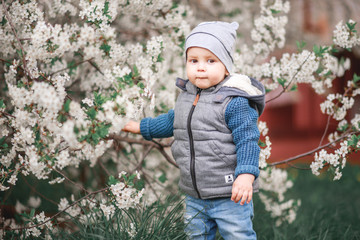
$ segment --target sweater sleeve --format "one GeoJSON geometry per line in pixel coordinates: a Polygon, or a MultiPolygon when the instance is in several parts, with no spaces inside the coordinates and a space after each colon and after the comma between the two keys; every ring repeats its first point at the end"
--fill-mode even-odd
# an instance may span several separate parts
{"type": "Polygon", "coordinates": [[[240,174],[247,173],[253,174],[257,178],[259,174],[259,161],[260,147],[258,146],[258,142],[260,135],[257,125],[258,115],[257,111],[249,105],[248,99],[241,97],[236,97],[231,100],[226,109],[225,114],[225,120],[229,128],[232,132],[233,140],[236,146],[237,161],[237,165],[235,171],[235,178],[240,174]]]}
{"type": "Polygon", "coordinates": [[[169,110],[167,114],[162,114],[155,118],[145,118],[141,120],[140,125],[140,131],[145,140],[151,140],[154,138],[165,138],[173,136],[174,111],[175,110],[169,110]]]}

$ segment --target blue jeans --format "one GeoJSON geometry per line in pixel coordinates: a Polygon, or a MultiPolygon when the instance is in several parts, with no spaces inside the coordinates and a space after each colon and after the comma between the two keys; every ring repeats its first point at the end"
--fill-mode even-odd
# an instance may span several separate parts
{"type": "Polygon", "coordinates": [[[235,240],[256,239],[256,234],[252,227],[253,209],[253,203],[252,201],[248,204],[241,205],[230,200],[230,198],[224,198],[204,200],[187,196],[185,200],[186,208],[184,218],[187,225],[185,230],[190,239],[197,240],[211,240],[215,239],[217,227],[221,236],[226,240],[235,240]]]}

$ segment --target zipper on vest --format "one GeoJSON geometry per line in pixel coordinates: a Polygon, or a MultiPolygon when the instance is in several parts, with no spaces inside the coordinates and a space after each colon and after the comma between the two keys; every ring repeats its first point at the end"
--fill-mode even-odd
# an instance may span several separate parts
{"type": "Polygon", "coordinates": [[[193,186],[199,198],[201,198],[200,195],[199,191],[197,187],[195,165],[195,158],[194,141],[191,128],[191,122],[193,113],[201,94],[201,89],[198,88],[195,100],[194,101],[188,116],[187,122],[187,126],[189,138],[190,150],[190,172],[193,186]]]}

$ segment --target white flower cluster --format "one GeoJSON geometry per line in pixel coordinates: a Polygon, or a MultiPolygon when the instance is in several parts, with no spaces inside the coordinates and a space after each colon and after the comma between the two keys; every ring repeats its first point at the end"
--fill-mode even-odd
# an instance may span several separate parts
{"type": "Polygon", "coordinates": [[[323,168],[326,163],[326,165],[328,164],[335,169],[335,173],[334,180],[339,180],[343,174],[339,171],[344,168],[346,164],[346,156],[349,152],[349,148],[347,144],[347,141],[344,141],[340,143],[340,148],[335,150],[334,153],[328,153],[326,150],[322,149],[319,153],[315,153],[315,157],[313,162],[312,162],[310,166],[312,171],[314,175],[318,175],[320,174],[319,170],[323,168]]]}
{"type": "Polygon", "coordinates": [[[265,143],[266,147],[265,148],[261,148],[260,152],[259,161],[259,166],[262,170],[263,169],[266,167],[267,167],[267,161],[270,157],[271,153],[271,142],[269,136],[267,136],[269,130],[267,126],[266,122],[260,121],[258,123],[258,128],[261,135],[265,137],[265,143]]]}
{"type": "Polygon", "coordinates": [[[107,203],[105,199],[103,199],[101,205],[100,203],[100,208],[104,214],[104,216],[108,219],[110,219],[113,215],[116,209],[114,205],[110,204],[107,203]]]}
{"type": "Polygon", "coordinates": [[[118,5],[117,1],[100,0],[96,0],[90,1],[80,0],[79,5],[79,6],[82,10],[80,11],[79,16],[84,19],[84,18],[88,21],[93,22],[99,24],[99,27],[102,28],[107,27],[107,24],[115,19],[117,14],[117,5],[118,5]]]}
{"type": "MultiPolygon", "coordinates": [[[[26,237],[32,237],[30,236],[36,237],[40,237],[41,233],[42,235],[42,230],[53,230],[53,226],[50,220],[49,222],[48,220],[51,218],[45,216],[44,212],[41,212],[34,217],[29,224],[38,224],[47,221],[46,223],[37,227],[30,228],[26,230],[26,237]]],[[[45,239],[52,239],[50,235],[46,234],[45,237],[45,239]]]]}
{"type": "Polygon", "coordinates": [[[344,26],[343,21],[340,21],[336,26],[336,28],[333,33],[334,35],[334,43],[341,47],[350,49],[351,48],[355,46],[360,44],[360,37],[356,30],[350,29],[349,26],[351,25],[356,26],[353,24],[357,24],[352,20],[349,20],[344,26]]]}
{"type": "Polygon", "coordinates": [[[344,119],[347,113],[347,111],[353,107],[355,101],[353,97],[347,97],[342,95],[338,93],[334,94],[330,94],[327,96],[327,100],[320,104],[321,111],[325,114],[330,115],[332,115],[335,120],[340,121],[344,119]]]}
{"type": "Polygon", "coordinates": [[[294,199],[291,199],[285,202],[280,203],[277,201],[273,200],[264,194],[259,192],[259,196],[261,200],[264,204],[265,205],[265,209],[270,212],[272,217],[277,219],[276,220],[275,225],[279,226],[285,221],[289,223],[292,223],[296,218],[296,214],[297,210],[300,206],[301,202],[300,200],[295,201],[294,199]]]}
{"type": "Polygon", "coordinates": [[[34,61],[38,60],[43,61],[48,64],[52,58],[57,57],[62,57],[63,54],[71,48],[70,39],[69,33],[63,30],[62,26],[57,24],[58,25],[53,26],[43,21],[38,21],[35,27],[31,36],[31,41],[26,50],[32,52],[32,54],[28,56],[28,60],[34,61]]]}
{"type": "Polygon", "coordinates": [[[65,16],[63,15],[68,14],[71,16],[76,16],[77,13],[78,15],[78,9],[70,2],[59,0],[51,0],[53,1],[46,2],[48,5],[49,12],[48,13],[50,17],[55,18],[61,16],[65,16]]]}
{"type": "MultiPolygon", "coordinates": [[[[118,183],[110,186],[110,189],[115,198],[115,202],[116,206],[120,209],[126,209],[134,207],[139,204],[140,200],[142,197],[144,193],[145,189],[143,189],[140,191],[122,182],[118,183]]],[[[122,173],[118,175],[121,178],[123,174],[122,173]]]]}
{"type": "Polygon", "coordinates": [[[286,34],[285,26],[288,20],[287,16],[279,16],[279,13],[287,13],[290,9],[290,2],[281,0],[270,1],[266,0],[261,0],[261,16],[254,21],[254,29],[252,29],[251,34],[252,39],[255,43],[253,47],[254,47],[254,52],[258,55],[262,55],[266,58],[271,51],[272,51],[277,47],[281,48],[284,47],[285,41],[285,32],[286,34]]]}
{"type": "MultiPolygon", "coordinates": [[[[60,202],[58,205],[58,210],[61,211],[65,211],[71,217],[77,217],[81,213],[81,209],[77,204],[73,206],[69,207],[69,202],[66,198],[62,198],[61,197],[60,202]]],[[[74,201],[74,197],[72,194],[71,199],[72,197],[72,201],[74,201]]]]}
{"type": "Polygon", "coordinates": [[[284,170],[276,168],[268,168],[260,172],[260,185],[262,189],[270,193],[270,195],[263,193],[258,194],[265,205],[265,209],[270,212],[272,217],[277,218],[276,223],[277,227],[284,221],[290,223],[294,221],[296,217],[296,210],[300,205],[302,201],[292,199],[285,201],[284,193],[293,186],[293,182],[288,179],[287,172],[284,170]]]}

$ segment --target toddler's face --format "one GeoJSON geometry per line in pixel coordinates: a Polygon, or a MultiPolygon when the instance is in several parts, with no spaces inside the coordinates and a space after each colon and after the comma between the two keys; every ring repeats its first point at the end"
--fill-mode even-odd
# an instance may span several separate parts
{"type": "Polygon", "coordinates": [[[190,82],[199,88],[206,89],[216,85],[222,81],[225,77],[227,73],[225,66],[219,59],[219,58],[210,51],[206,49],[198,47],[192,47],[187,50],[187,57],[186,66],[187,76],[190,82]]]}

